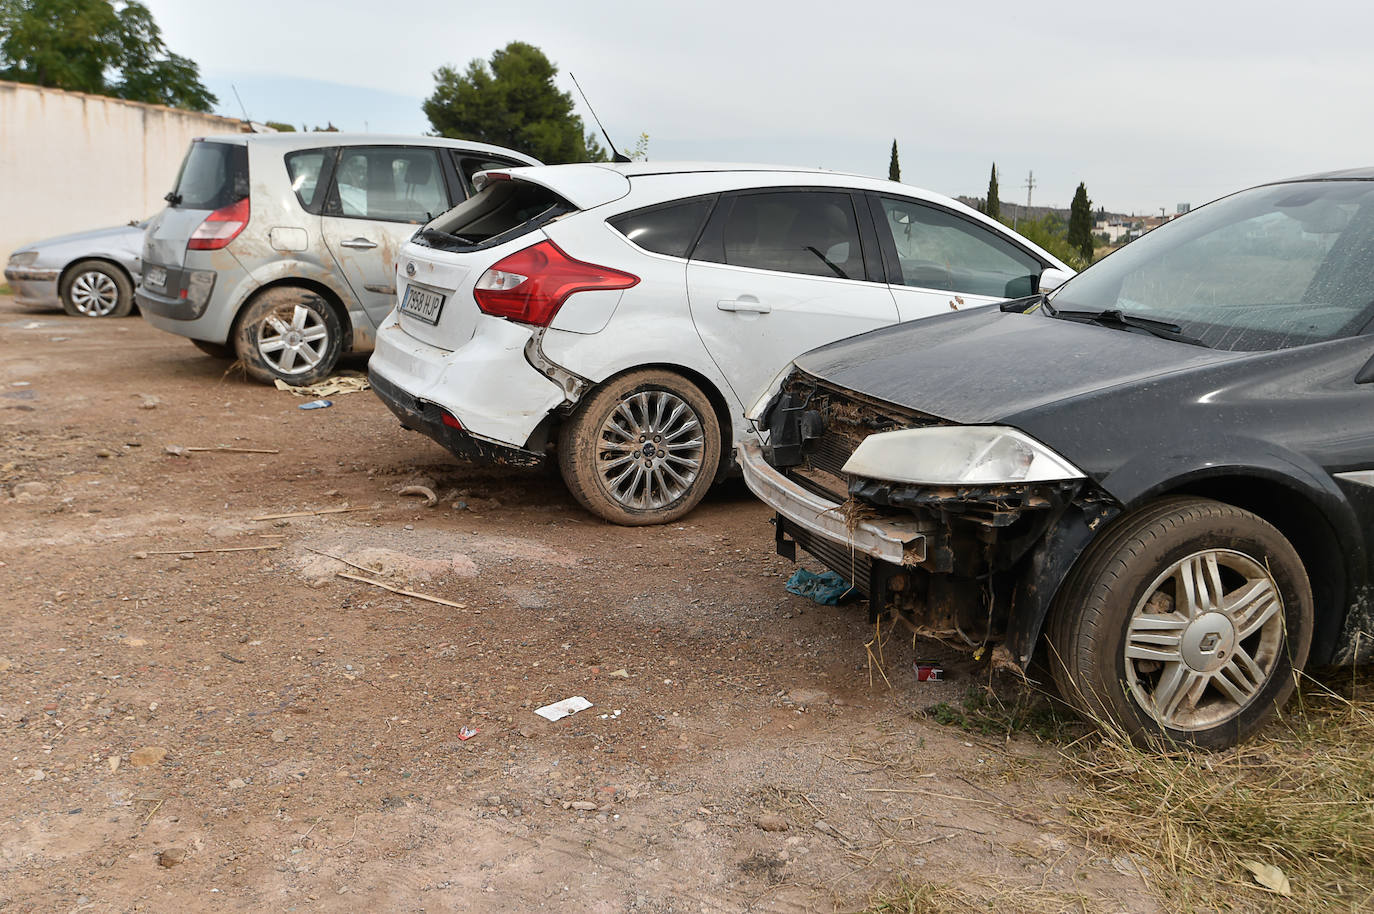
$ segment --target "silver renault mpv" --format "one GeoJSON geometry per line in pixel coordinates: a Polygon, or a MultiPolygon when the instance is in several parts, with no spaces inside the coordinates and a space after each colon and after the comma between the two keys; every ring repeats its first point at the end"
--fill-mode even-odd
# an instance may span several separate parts
{"type": "Polygon", "coordinates": [[[540,163],[525,155],[497,146],[438,138],[314,133],[210,136],[192,141],[164,210],[151,220],[144,239],[142,283],[136,293],[142,316],[158,328],[190,338],[197,347],[213,356],[239,359],[250,376],[269,383],[277,378],[294,385],[310,384],[328,375],[342,353],[371,351],[377,327],[395,304],[395,252],[422,224],[473,195],[471,177],[480,170],[540,163]]]}

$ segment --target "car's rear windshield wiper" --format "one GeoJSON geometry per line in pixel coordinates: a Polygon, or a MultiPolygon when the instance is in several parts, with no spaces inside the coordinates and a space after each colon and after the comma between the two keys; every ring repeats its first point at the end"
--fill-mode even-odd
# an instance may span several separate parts
{"type": "Polygon", "coordinates": [[[1067,310],[1054,308],[1046,302],[1043,309],[1051,316],[1062,319],[1098,324],[1102,326],[1123,329],[1131,328],[1144,330],[1158,337],[1197,346],[1207,346],[1202,340],[1184,333],[1179,325],[1175,323],[1127,314],[1119,309],[1108,309],[1100,311],[1067,310]]]}

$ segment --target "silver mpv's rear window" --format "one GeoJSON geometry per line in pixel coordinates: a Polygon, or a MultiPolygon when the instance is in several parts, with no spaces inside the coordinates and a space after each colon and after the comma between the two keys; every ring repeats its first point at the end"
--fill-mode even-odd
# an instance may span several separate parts
{"type": "Polygon", "coordinates": [[[244,145],[194,140],[182,163],[174,190],[166,198],[173,207],[200,210],[215,210],[239,201],[249,195],[249,175],[247,149],[244,145]]]}

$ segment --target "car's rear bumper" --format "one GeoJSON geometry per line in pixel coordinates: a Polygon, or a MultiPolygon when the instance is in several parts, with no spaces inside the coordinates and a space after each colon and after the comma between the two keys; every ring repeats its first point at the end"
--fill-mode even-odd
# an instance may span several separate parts
{"type": "Polygon", "coordinates": [[[58,294],[58,282],[61,271],[55,268],[33,268],[7,267],[4,271],[5,281],[10,287],[17,304],[32,306],[61,306],[58,294]]]}
{"type": "Polygon", "coordinates": [[[369,367],[369,381],[374,392],[398,418],[404,428],[419,432],[432,439],[461,459],[518,466],[534,466],[543,462],[544,455],[516,447],[475,437],[466,430],[444,423],[445,415],[456,421],[453,416],[437,404],[420,399],[406,392],[379,373],[375,368],[369,367]]]}
{"type": "Polygon", "coordinates": [[[745,441],[738,446],[738,458],[746,483],[753,493],[771,507],[792,527],[799,528],[809,535],[840,547],[844,552],[857,553],[895,565],[917,565],[925,560],[926,536],[915,519],[850,519],[845,516],[843,505],[823,498],[802,487],[768,464],[758,443],[745,441]]]}
{"type": "Polygon", "coordinates": [[[235,258],[226,251],[213,252],[187,252],[186,262],[180,266],[159,264],[149,261],[144,262],[142,281],[136,290],[135,299],[143,318],[159,329],[185,337],[226,344],[239,306],[253,286],[251,278],[235,258]],[[160,268],[166,274],[162,287],[151,286],[148,281],[151,273],[160,268]]]}
{"type": "Polygon", "coordinates": [[[413,337],[402,328],[393,312],[380,326],[368,368],[410,399],[435,405],[458,419],[469,434],[496,444],[524,450],[539,424],[564,401],[563,389],[532,367],[524,355],[532,330],[524,325],[483,315],[472,337],[455,350],[438,347],[413,337]]]}

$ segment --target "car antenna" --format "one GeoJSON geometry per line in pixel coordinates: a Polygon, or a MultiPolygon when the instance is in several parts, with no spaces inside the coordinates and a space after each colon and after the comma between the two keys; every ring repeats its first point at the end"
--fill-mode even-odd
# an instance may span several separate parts
{"type": "Polygon", "coordinates": [[[601,130],[613,154],[612,161],[616,163],[626,163],[631,162],[630,158],[619,152],[587,99],[575,76],[569,70],[569,75],[597,125],[601,130]]]}
{"type": "Polygon", "coordinates": [[[235,86],[231,83],[231,90],[239,104],[243,115],[243,121],[246,123],[251,124],[251,119],[248,114],[246,107],[243,103],[235,86]]]}

